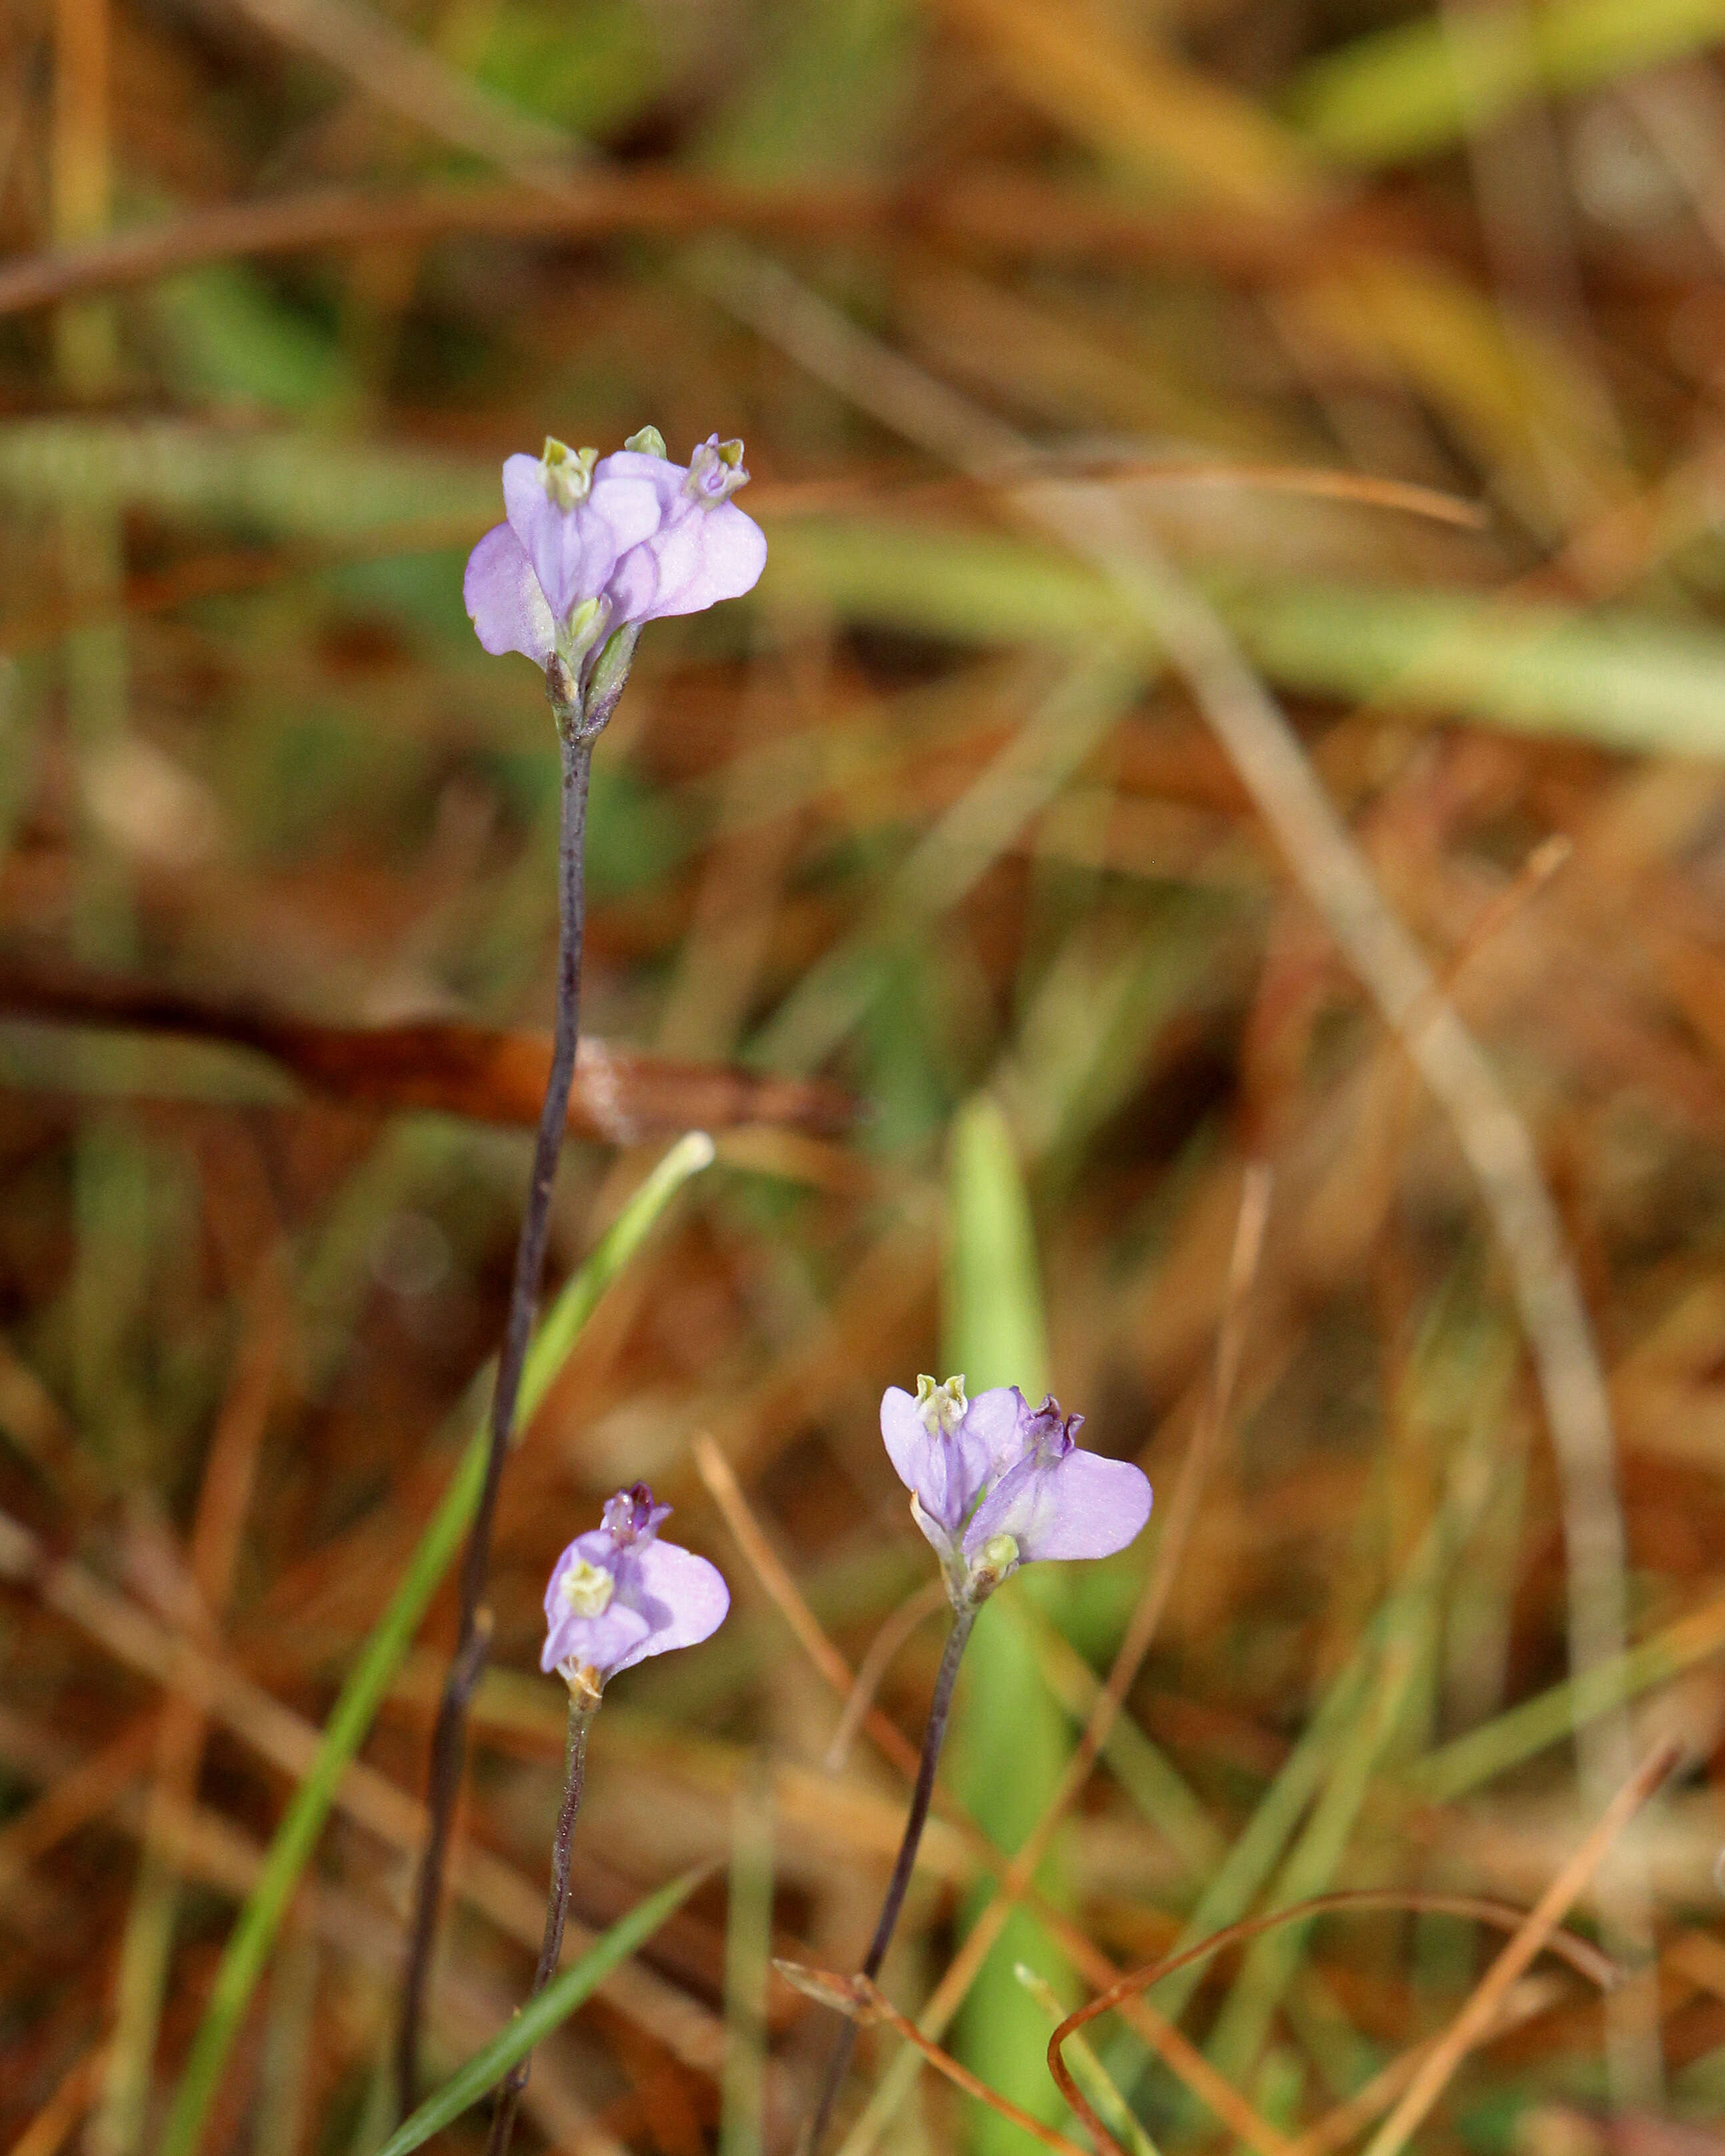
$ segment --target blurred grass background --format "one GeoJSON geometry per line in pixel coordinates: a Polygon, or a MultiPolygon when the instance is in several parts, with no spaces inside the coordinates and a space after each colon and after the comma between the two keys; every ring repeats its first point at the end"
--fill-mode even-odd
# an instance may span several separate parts
{"type": "MultiPolygon", "coordinates": [[[[1239,1385],[1128,1711],[950,2036],[985,2078],[1053,2123],[1046,2015],[1021,1960],[1070,2005],[1122,1968],[1215,1924],[1330,1886],[1488,1892],[1531,1902],[1584,1830],[1571,1727],[1676,1732],[1686,1764],[1634,1839],[1654,1955],[1637,2081],[1609,2090],[1598,2000],[1569,1973],[1531,1979],[1419,2145],[1471,2156],[1707,2156],[1725,2146],[1725,11],[1714,0],[12,0],[0,24],[0,1501],[59,1568],[0,1586],[0,2134],[17,2156],[151,2151],[236,1908],[290,1790],[257,1713],[325,1713],[445,1485],[495,1342],[528,1147],[501,1063],[430,1106],[362,1029],[430,1020],[518,1058],[550,1019],[557,761],[532,674],[478,649],[459,598],[465,550],[497,514],[497,465],[547,433],[611,447],[650,420],[680,455],[713,429],[745,436],[769,567],[757,593],[708,618],[655,626],[594,777],[587,1015],[613,1054],[564,1158],[553,1268],[566,1276],[686,1124],[721,1127],[716,1164],[583,1333],[505,1482],[486,1679],[438,1988],[434,2067],[478,2046],[526,1987],[554,1808],[562,1708],[536,1671],[540,1591],[555,1553],[619,1481],[646,1476],[725,1569],[734,1614],[709,1646],[616,1686],[593,1744],[573,1917],[589,1934],[691,1861],[725,1867],[543,2050],[528,2130],[581,2156],[788,2151],[831,2028],[768,1963],[853,1964],[896,1844],[906,1785],[865,1738],[835,1774],[839,1707],[690,1462],[703,1431],[723,1450],[757,1523],[852,1666],[927,1578],[875,1405],[921,1369],[1052,1386],[1166,1501],[1208,1384],[1249,1162],[1274,1172],[1239,1385]],[[1569,1689],[1562,1490],[1498,1245],[1445,1119],[1331,940],[1199,700],[1096,562],[1031,526],[1025,472],[1089,489],[1168,557],[1280,696],[1388,901],[1452,993],[1533,1137],[1585,1297],[1615,1424],[1627,1655],[1569,1689]],[[253,1023],[320,1028],[347,1044],[316,1086],[253,1023]],[[218,1650],[250,1688],[188,1704],[175,1641],[218,1650]]],[[[389,2127],[387,2048],[415,1823],[374,1789],[337,1815],[291,1915],[222,2086],[206,2148],[370,2156],[389,2127]]],[[[1245,2104],[1262,2156],[1335,2148],[1334,2107],[1449,2021],[1491,1950],[1453,1917],[1344,1917],[1224,1957],[1156,1994],[1245,2104]]],[[[1167,1505],[1138,1548],[1014,1582],[984,1615],[888,1990],[914,2012],[991,1897],[965,1818],[1009,1854],[1035,1827],[1147,1582],[1167,1505]]],[[[1024,2155],[1026,2138],[866,2036],[848,2156],[1024,2155]]],[[[440,1597],[365,1757],[418,1795],[453,1602],[440,1597]]],[[[1092,2033],[1164,2149],[1241,2144],[1127,2029],[1092,2033]]],[[[914,1738],[938,1651],[938,1621],[906,1633],[880,1697],[914,1738]]]]}

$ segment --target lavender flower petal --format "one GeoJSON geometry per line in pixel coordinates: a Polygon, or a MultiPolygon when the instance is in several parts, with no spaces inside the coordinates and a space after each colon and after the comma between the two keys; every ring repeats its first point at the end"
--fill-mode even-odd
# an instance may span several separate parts
{"type": "Polygon", "coordinates": [[[656,1532],[671,1508],[656,1505],[648,1486],[639,1482],[607,1501],[600,1527],[582,1533],[563,1550],[554,1568],[544,1600],[548,1628],[541,1664],[547,1671],[573,1661],[596,1669],[601,1681],[648,1656],[697,1642],[715,1630],[729,1609],[728,1589],[715,1566],[680,1547],[659,1542],[656,1532]]]}
{"type": "Polygon", "coordinates": [[[592,1666],[607,1676],[648,1651],[643,1645],[652,1630],[649,1617],[615,1600],[609,1608],[598,1617],[586,1616],[566,1610],[548,1616],[548,1630],[541,1659],[541,1669],[547,1673],[567,1663],[592,1666]]]}
{"type": "Polygon", "coordinates": [[[507,520],[528,556],[556,622],[565,623],[578,603],[600,594],[612,573],[619,552],[619,539],[607,517],[589,495],[567,506],[560,505],[547,489],[543,460],[520,453],[505,460],[502,478],[507,520]]]}
{"type": "Polygon", "coordinates": [[[628,1589],[639,1601],[650,1628],[644,1638],[611,1667],[611,1673],[631,1666],[644,1658],[703,1641],[720,1626],[729,1609],[729,1591],[722,1575],[711,1563],[682,1547],[655,1540],[637,1552],[628,1589]]]}
{"type": "Polygon", "coordinates": [[[1102,1558],[1127,1547],[1147,1522],[1153,1498],[1148,1481],[1135,1466],[1073,1447],[1050,1463],[1032,1452],[1010,1470],[980,1505],[963,1537],[965,1556],[974,1558],[993,1536],[1008,1534],[1019,1546],[1019,1562],[1102,1558]]]}
{"type": "Polygon", "coordinates": [[[517,651],[544,666],[555,644],[555,622],[523,547],[508,523],[493,527],[475,547],[465,572],[463,592],[465,606],[484,649],[494,654],[517,651]]]}
{"type": "Polygon", "coordinates": [[[970,1401],[966,1420],[966,1435],[986,1462],[977,1486],[992,1486],[1020,1459],[1032,1437],[1027,1425],[1030,1411],[1019,1387],[991,1388],[970,1401]]]}
{"type": "MultiPolygon", "coordinates": [[[[979,1402],[969,1403],[955,1425],[938,1413],[937,1402],[914,1399],[901,1389],[891,1388],[883,1397],[880,1413],[883,1441],[896,1472],[917,1500],[927,1522],[955,1535],[988,1476],[991,1459],[983,1433],[992,1416],[973,1424],[979,1402]]],[[[938,1549],[940,1543],[932,1532],[928,1537],[938,1549]]],[[[919,1519],[927,1534],[930,1526],[919,1519]]]]}
{"type": "Polygon", "coordinates": [[[711,506],[694,504],[625,557],[629,578],[616,580],[612,596],[622,619],[640,622],[698,612],[752,589],[764,568],[768,542],[757,525],[731,501],[711,506]],[[654,577],[650,601],[640,608],[645,580],[634,556],[644,552],[650,555],[654,577]]]}

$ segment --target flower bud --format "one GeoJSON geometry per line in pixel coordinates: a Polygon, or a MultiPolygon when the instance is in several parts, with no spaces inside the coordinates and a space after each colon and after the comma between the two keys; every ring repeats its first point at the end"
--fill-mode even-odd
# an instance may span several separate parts
{"type": "Polygon", "coordinates": [[[990,1537],[971,1561],[968,1584],[968,1597],[973,1604],[981,1602],[1017,1569],[1021,1558],[1019,1543],[1009,1534],[1000,1533],[990,1537]]]}

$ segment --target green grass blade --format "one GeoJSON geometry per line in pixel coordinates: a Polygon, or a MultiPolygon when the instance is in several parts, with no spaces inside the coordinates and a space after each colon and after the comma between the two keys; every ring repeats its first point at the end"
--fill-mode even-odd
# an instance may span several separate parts
{"type": "Polygon", "coordinates": [[[1459,141],[1468,124],[1487,126],[1536,93],[1572,94],[1702,50],[1725,36],[1725,8],[1714,0],[1553,0],[1550,3],[1507,20],[1486,12],[1458,20],[1441,12],[1368,34],[1312,62],[1296,77],[1286,102],[1312,146],[1337,160],[1364,165],[1430,154],[1459,141]]]}
{"type": "Polygon", "coordinates": [[[377,2156],[407,2156],[481,2098],[518,2061],[581,2005],[612,1971],[641,1946],[687,1897],[706,1875],[709,1866],[691,1868],[644,1900],[603,1935],[582,1958],[564,1970],[511,2020],[507,2027],[420,2106],[384,2144],[377,2156]]]}
{"type": "Polygon", "coordinates": [[[1635,1648],[1574,1680],[1563,1681],[1435,1749],[1407,1771],[1407,1784],[1422,1800],[1450,1803],[1567,1737],[1576,1728],[1725,1650],[1725,1598],[1716,1598],[1635,1648]]]}
{"type": "MultiPolygon", "coordinates": [[[[444,1496],[409,1560],[405,1573],[341,1689],[309,1772],[292,1799],[266,1856],[262,1871],[228,1942],[164,2130],[158,2156],[193,2156],[228,2055],[305,1865],[310,1858],[345,1769],[359,1748],[437,1587],[457,1553],[478,1502],[485,1471],[489,1428],[483,1417],[444,1496]]],[[[562,1291],[533,1337],[523,1373],[517,1428],[526,1430],[592,1310],[685,1182],[713,1159],[713,1144],[705,1133],[691,1133],[672,1147],[562,1291]]]]}
{"type": "MultiPolygon", "coordinates": [[[[1062,2051],[1076,2082],[1106,2127],[1130,2156],[1159,2156],[1158,2149],[1112,2080],[1097,2054],[1081,2034],[1076,2033],[1067,2039],[1062,2051]]],[[[1047,2018],[1051,2028],[1058,2028],[1066,2017],[1066,2009],[1047,1981],[1024,1963],[1015,1965],[1014,1977],[1047,2018]]]]}
{"type": "MultiPolygon", "coordinates": [[[[948,1369],[964,1371],[972,1398],[991,1386],[1016,1383],[1035,1402],[1048,1387],[1050,1360],[1033,1217],[1013,1134],[998,1103],[981,1094],[963,1105],[953,1119],[948,1155],[949,1233],[944,1315],[948,1369]]],[[[1070,1730],[1037,1670],[1033,1613],[1024,1599],[1040,1584],[1059,1594],[1064,1567],[1033,1568],[984,1610],[966,1656],[966,1681],[953,1748],[955,1780],[978,1823],[1002,1849],[1014,1851],[1031,1830],[1057,1784],[1070,1752],[1070,1730]]],[[[958,2021],[953,2049],[974,2072],[1034,2115],[1052,2122],[1063,2109],[1044,2064],[1040,2015],[1012,1974],[1020,1960],[1057,1974],[1063,1967],[1034,1919],[1022,1907],[1014,1912],[978,1974],[958,2021]]],[[[968,2136],[973,2156],[1024,2156],[1031,2145],[1021,2130],[991,2112],[978,2115],[968,2136]]],[[[994,1892],[991,1882],[970,1897],[965,1921],[973,1922],[994,1892]]],[[[1038,1876],[1043,1891],[1059,1894],[1057,1868],[1047,1861],[1038,1876]]]]}

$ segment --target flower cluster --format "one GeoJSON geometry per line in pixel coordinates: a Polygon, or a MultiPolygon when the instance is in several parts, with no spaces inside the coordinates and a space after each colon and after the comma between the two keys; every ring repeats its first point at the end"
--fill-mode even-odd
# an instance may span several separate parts
{"type": "Polygon", "coordinates": [[[595,1691],[612,1676],[651,1656],[702,1641],[718,1628],[729,1608],[728,1589],[714,1565],[683,1548],[658,1540],[658,1529],[672,1508],[655,1503],[649,1486],[639,1483],[614,1495],[603,1507],[601,1527],[580,1535],[564,1550],[553,1570],[544,1601],[548,1629],[541,1662],[544,1671],[557,1671],[572,1683],[581,1671],[592,1671],[595,1691]]]}
{"type": "Polygon", "coordinates": [[[629,438],[624,449],[601,459],[593,449],[572,449],[549,437],[541,456],[512,455],[502,472],[506,520],[483,536],[470,557],[464,581],[464,600],[482,645],[490,653],[520,652],[543,667],[556,654],[578,678],[584,663],[614,632],[667,616],[697,612],[752,589],[764,566],[767,541],[757,526],[729,499],[749,478],[742,464],[742,444],[710,437],[684,467],[668,459],[663,437],[650,427],[629,438]]]}
{"type": "Polygon", "coordinates": [[[968,1401],[962,1375],[940,1384],[923,1375],[914,1398],[900,1388],[888,1389],[881,1404],[881,1434],[894,1468],[911,1493],[912,1516],[941,1558],[955,1602],[976,1604],[1024,1562],[1107,1557],[1128,1545],[1146,1523],[1153,1504],[1150,1484],[1136,1466],[1083,1450],[1075,1442],[1083,1416],[1064,1417],[1051,1395],[1034,1410],[1016,1387],[992,1389],[968,1401]]]}

